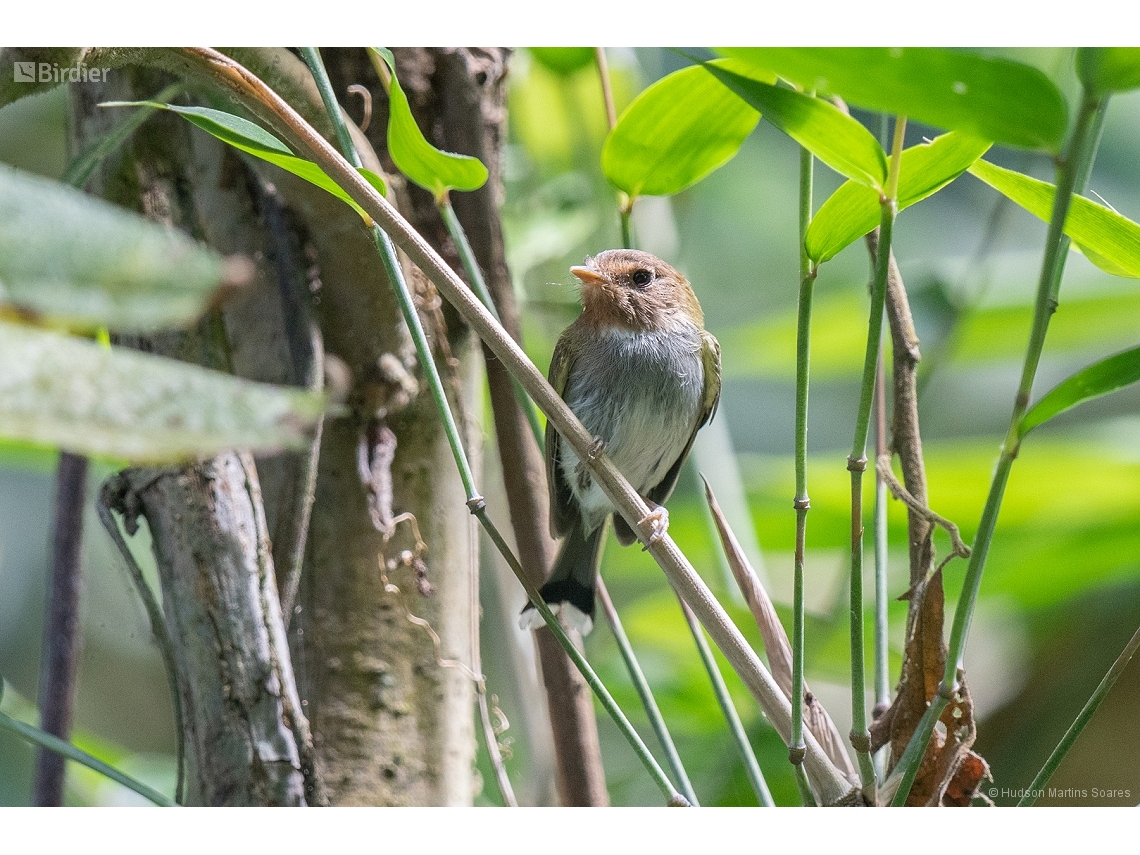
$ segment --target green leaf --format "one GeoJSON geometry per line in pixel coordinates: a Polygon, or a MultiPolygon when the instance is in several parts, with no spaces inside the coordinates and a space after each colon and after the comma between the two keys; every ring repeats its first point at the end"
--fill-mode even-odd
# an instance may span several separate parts
{"type": "MultiPolygon", "coordinates": [[[[954,180],[991,147],[990,143],[959,132],[949,132],[931,141],[904,150],[901,155],[898,195],[898,207],[900,211],[930,196],[954,180]]],[[[809,226],[805,241],[808,257],[817,264],[827,261],[852,242],[868,233],[880,223],[881,207],[878,194],[872,189],[854,181],[847,181],[823,204],[809,226]]]]}
{"type": "Polygon", "coordinates": [[[556,74],[562,76],[567,76],[594,63],[595,59],[595,49],[591,47],[531,47],[527,50],[539,64],[556,74]]]}
{"type": "MultiPolygon", "coordinates": [[[[1104,206],[1083,197],[1074,195],[1066,221],[1064,231],[1093,264],[1114,275],[1131,278],[1140,278],[1140,225],[1104,206]]],[[[1055,189],[1053,185],[978,159],[968,170],[972,174],[1047,223],[1051,215],[1055,189]]]]}
{"type": "Polygon", "coordinates": [[[1140,380],[1140,347],[1136,347],[1104,359],[1088,366],[1065,380],[1039,400],[1023,417],[1018,426],[1018,437],[1022,438],[1036,427],[1058,415],[1086,401],[1111,393],[1140,380]]]}
{"type": "Polygon", "coordinates": [[[1140,87],[1140,48],[1130,47],[1102,47],[1100,48],[1079,48],[1076,54],[1076,68],[1082,84],[1096,96],[1140,87]]]}
{"type": "Polygon", "coordinates": [[[769,84],[710,63],[704,66],[722,82],[770,121],[807,149],[815,156],[840,174],[873,188],[881,189],[886,182],[887,170],[886,156],[878,142],[860,123],[823,100],[769,84]]]}
{"type": "MultiPolygon", "coordinates": [[[[237,149],[279,167],[328,192],[353,208],[368,224],[372,220],[361,207],[315,163],[293,155],[285,144],[263,128],[239,116],[206,107],[180,106],[149,101],[134,102],[106,102],[100,105],[107,107],[145,107],[167,110],[180,115],[199,128],[237,149]]],[[[388,192],[382,176],[362,167],[357,171],[382,194],[388,192]]]]}
{"type": "Polygon", "coordinates": [[[177,460],[213,455],[230,448],[265,450],[303,447],[310,441],[312,429],[324,408],[323,397],[300,390],[257,383],[185,363],[123,348],[106,348],[90,341],[0,321],[0,436],[60,447],[81,454],[106,456],[138,462],[177,460]]]}
{"type": "Polygon", "coordinates": [[[925,123],[1014,146],[1059,151],[1067,125],[1066,104],[1059,90],[1044,74],[1030,66],[1008,60],[940,48],[728,48],[722,53],[749,61],[757,67],[769,69],[806,90],[843,97],[850,105],[892,114],[901,114],[925,123]]]}
{"type": "MultiPolygon", "coordinates": [[[[147,107],[133,112],[123,121],[116,125],[72,160],[60,178],[61,182],[77,188],[82,188],[101,161],[113,151],[120,147],[146,120],[154,112],[154,108],[147,107]]],[[[176,96],[185,87],[180,83],[174,83],[166,87],[154,96],[154,101],[163,102],[176,96]]]]}
{"type": "Polygon", "coordinates": [[[0,165],[0,306],[10,305],[18,312],[86,329],[103,326],[118,330],[146,331],[189,324],[206,309],[227,277],[227,265],[220,256],[179,233],[59,183],[0,165]]]}
{"type": "Polygon", "coordinates": [[[437,200],[444,198],[449,190],[471,191],[480,188],[488,178],[487,168],[475,157],[440,151],[427,141],[416,122],[407,99],[396,76],[394,59],[387,49],[369,48],[383,58],[391,73],[389,93],[390,111],[387,136],[389,151],[395,164],[411,181],[432,193],[437,200]]]}
{"type": "Polygon", "coordinates": [[[605,176],[614,186],[635,198],[642,195],[671,195],[690,187],[731,159],[759,121],[759,114],[724,87],[701,66],[691,66],[666,76],[640,93],[624,112],[607,138],[602,151],[602,166],[605,176]]]}

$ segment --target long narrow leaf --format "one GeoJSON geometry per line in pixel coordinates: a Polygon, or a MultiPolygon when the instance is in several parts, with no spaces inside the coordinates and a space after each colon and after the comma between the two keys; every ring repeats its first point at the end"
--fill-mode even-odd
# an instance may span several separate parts
{"type": "MultiPolygon", "coordinates": [[[[901,156],[898,196],[898,207],[900,211],[930,196],[959,176],[990,147],[990,143],[959,132],[950,132],[931,141],[906,149],[901,156]]],[[[839,187],[820,209],[809,226],[805,243],[808,257],[817,264],[828,260],[848,245],[869,232],[880,223],[881,204],[877,193],[865,185],[849,180],[839,187]]]]}
{"type": "Polygon", "coordinates": [[[138,462],[177,460],[212,455],[229,448],[269,450],[305,447],[311,440],[311,430],[324,408],[324,398],[304,391],[248,381],[186,363],[121,348],[106,348],[90,341],[0,321],[0,436],[60,447],[77,453],[108,456],[138,462]]]}
{"type": "MultiPolygon", "coordinates": [[[[1130,278],[1140,278],[1140,225],[1106,207],[1081,196],[1074,196],[1065,224],[1064,231],[1093,264],[1114,275],[1130,278]]],[[[983,160],[978,160],[967,170],[972,174],[1039,218],[1047,222],[1050,216],[1055,189],[1052,184],[991,164],[983,160]]]]}
{"type": "MultiPolygon", "coordinates": [[[[205,107],[181,106],[149,101],[134,102],[106,102],[100,105],[107,107],[145,107],[167,110],[182,116],[196,126],[231,146],[278,167],[328,192],[353,208],[367,222],[371,220],[358,205],[315,163],[293,155],[284,143],[259,126],[239,116],[205,107]]],[[[382,177],[365,168],[359,168],[360,173],[379,191],[386,194],[387,188],[382,177]]]]}
{"type": "Polygon", "coordinates": [[[981,138],[1012,145],[1058,152],[1067,126],[1065,99],[1055,85],[1038,69],[1016,62],[943,48],[725,48],[721,52],[769,70],[807,90],[842,96],[850,105],[911,118],[949,130],[959,130],[981,138]]]}
{"type": "Polygon", "coordinates": [[[668,75],[646,89],[627,107],[606,139],[602,153],[602,170],[611,184],[635,198],[642,195],[672,195],[690,187],[730,160],[759,122],[760,114],[723,85],[702,66],[691,66],[668,75]]]}
{"type": "Polygon", "coordinates": [[[1135,347],[1092,364],[1066,379],[1040,399],[1025,415],[1018,426],[1018,436],[1023,437],[1036,427],[1058,415],[1087,401],[1111,393],[1140,380],[1140,347],[1135,347]]]}
{"type": "Polygon", "coordinates": [[[70,743],[44,731],[19,721],[0,711],[0,729],[14,733],[28,741],[42,746],[98,772],[146,798],[157,805],[167,807],[177,806],[173,800],[143,783],[127,775],[70,743]]]}
{"type": "Polygon", "coordinates": [[[205,310],[230,275],[238,276],[218,254],[177,233],[65,185],[0,164],[0,310],[7,303],[19,313],[85,328],[102,327],[118,330],[146,331],[189,324],[205,310]]]}
{"type": "Polygon", "coordinates": [[[415,120],[406,96],[396,76],[394,58],[389,50],[379,48],[369,48],[372,52],[383,58],[391,73],[389,93],[390,112],[387,135],[389,151],[396,166],[413,182],[441,198],[450,190],[470,191],[480,188],[488,178],[487,168],[475,157],[441,151],[427,141],[415,120]]]}
{"type": "Polygon", "coordinates": [[[823,100],[765,83],[712,63],[704,66],[722,82],[770,121],[811,152],[816,157],[844,176],[878,190],[883,189],[887,174],[886,156],[882,148],[872,135],[857,121],[823,100]]]}

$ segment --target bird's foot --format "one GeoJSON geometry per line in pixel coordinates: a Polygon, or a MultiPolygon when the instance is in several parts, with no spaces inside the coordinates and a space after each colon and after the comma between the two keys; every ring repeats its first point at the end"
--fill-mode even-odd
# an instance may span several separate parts
{"type": "Polygon", "coordinates": [[[587,453],[587,457],[590,462],[594,462],[597,458],[605,449],[605,443],[602,437],[598,436],[595,436],[592,443],[589,448],[587,453]]]}
{"type": "Polygon", "coordinates": [[[667,534],[669,517],[667,510],[662,506],[655,506],[644,518],[639,521],[638,526],[648,523],[652,525],[652,531],[643,549],[644,552],[651,546],[661,540],[667,534]]]}

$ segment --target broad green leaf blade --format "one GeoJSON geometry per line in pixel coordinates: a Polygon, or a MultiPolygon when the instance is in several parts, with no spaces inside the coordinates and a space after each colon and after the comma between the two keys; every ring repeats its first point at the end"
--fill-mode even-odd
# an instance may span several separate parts
{"type": "Polygon", "coordinates": [[[180,234],[62,184],[0,165],[0,309],[7,303],[18,312],[86,329],[102,326],[118,330],[146,331],[188,324],[203,313],[225,283],[228,275],[236,273],[220,256],[180,234]]]}
{"type": "MultiPolygon", "coordinates": [[[[285,144],[270,133],[254,123],[235,115],[205,107],[189,107],[144,101],[140,102],[106,102],[100,105],[110,107],[145,107],[168,110],[180,115],[199,128],[237,149],[279,167],[328,192],[350,206],[368,223],[371,219],[360,206],[315,163],[293,155],[285,144]]],[[[359,172],[382,193],[386,193],[386,186],[382,178],[369,170],[358,167],[359,172]]]]}
{"type": "Polygon", "coordinates": [[[390,111],[387,136],[389,151],[396,166],[412,181],[430,192],[439,200],[450,190],[470,191],[480,188],[489,177],[486,167],[475,157],[440,151],[427,141],[416,122],[407,99],[396,77],[394,59],[389,51],[382,49],[371,49],[383,58],[391,73],[389,93],[390,111]]]}
{"type": "MultiPolygon", "coordinates": [[[[1140,278],[1140,225],[1110,209],[1081,196],[1074,196],[1066,221],[1064,231],[1093,264],[1114,275],[1130,278],[1140,278]]],[[[1047,223],[1051,215],[1054,193],[1053,185],[978,159],[969,169],[972,174],[1047,223]]]]}
{"type": "Polygon", "coordinates": [[[759,114],[700,66],[691,66],[668,75],[641,92],[623,113],[606,140],[602,152],[602,169],[611,184],[635,198],[644,195],[672,195],[690,187],[730,160],[759,121],[759,114]]]}
{"type": "Polygon", "coordinates": [[[188,364],[122,348],[106,348],[86,340],[0,321],[0,436],[60,447],[81,454],[106,456],[140,462],[179,460],[212,455],[233,447],[267,451],[305,446],[324,407],[323,397],[300,390],[257,383],[188,364]]]}
{"type": "Polygon", "coordinates": [[[1037,69],[1012,61],[941,48],[727,48],[722,53],[749,61],[758,67],[769,69],[804,89],[840,96],[853,106],[907,116],[921,122],[1010,145],[1059,151],[1067,125],[1066,101],[1054,84],[1037,69]]]}
{"type": "Polygon", "coordinates": [[[1076,66],[1078,75],[1085,87],[1096,95],[1128,90],[1140,87],[1140,48],[1130,47],[1102,47],[1100,48],[1081,48],[1076,51],[1076,66]]]}
{"type": "Polygon", "coordinates": [[[823,100],[762,82],[710,63],[704,66],[722,82],[770,121],[810,151],[815,156],[840,174],[873,188],[880,189],[885,185],[887,173],[886,156],[878,142],[860,123],[823,100]]]}
{"type": "Polygon", "coordinates": [[[528,51],[534,59],[547,69],[561,76],[567,76],[594,63],[595,59],[595,49],[591,47],[529,47],[528,51]]]}
{"type": "Polygon", "coordinates": [[[1086,401],[1111,393],[1140,380],[1140,347],[1135,347],[1107,358],[1088,366],[1065,380],[1039,400],[1025,415],[1018,426],[1018,437],[1022,438],[1036,427],[1058,415],[1086,401]]]}
{"type": "MultiPolygon", "coordinates": [[[[938,191],[960,175],[990,147],[990,143],[959,132],[949,132],[931,141],[904,150],[901,155],[898,195],[898,207],[900,211],[938,191]]],[[[854,181],[847,181],[823,204],[809,226],[805,240],[808,257],[817,264],[827,261],[852,242],[867,234],[880,223],[881,207],[878,194],[872,189],[854,181]]]]}

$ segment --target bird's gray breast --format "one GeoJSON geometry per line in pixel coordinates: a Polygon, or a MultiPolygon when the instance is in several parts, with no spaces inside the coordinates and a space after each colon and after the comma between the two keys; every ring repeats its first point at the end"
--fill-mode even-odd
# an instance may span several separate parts
{"type": "MultiPolygon", "coordinates": [[[[692,324],[684,324],[663,332],[648,333],[613,330],[600,333],[576,359],[569,376],[563,397],[591,434],[603,438],[607,454],[636,489],[643,494],[658,484],[683,452],[699,417],[704,385],[700,330],[692,324]]],[[[577,460],[572,453],[563,457],[563,471],[580,501],[587,498],[578,487],[597,487],[577,484],[573,473],[577,460]]]]}

